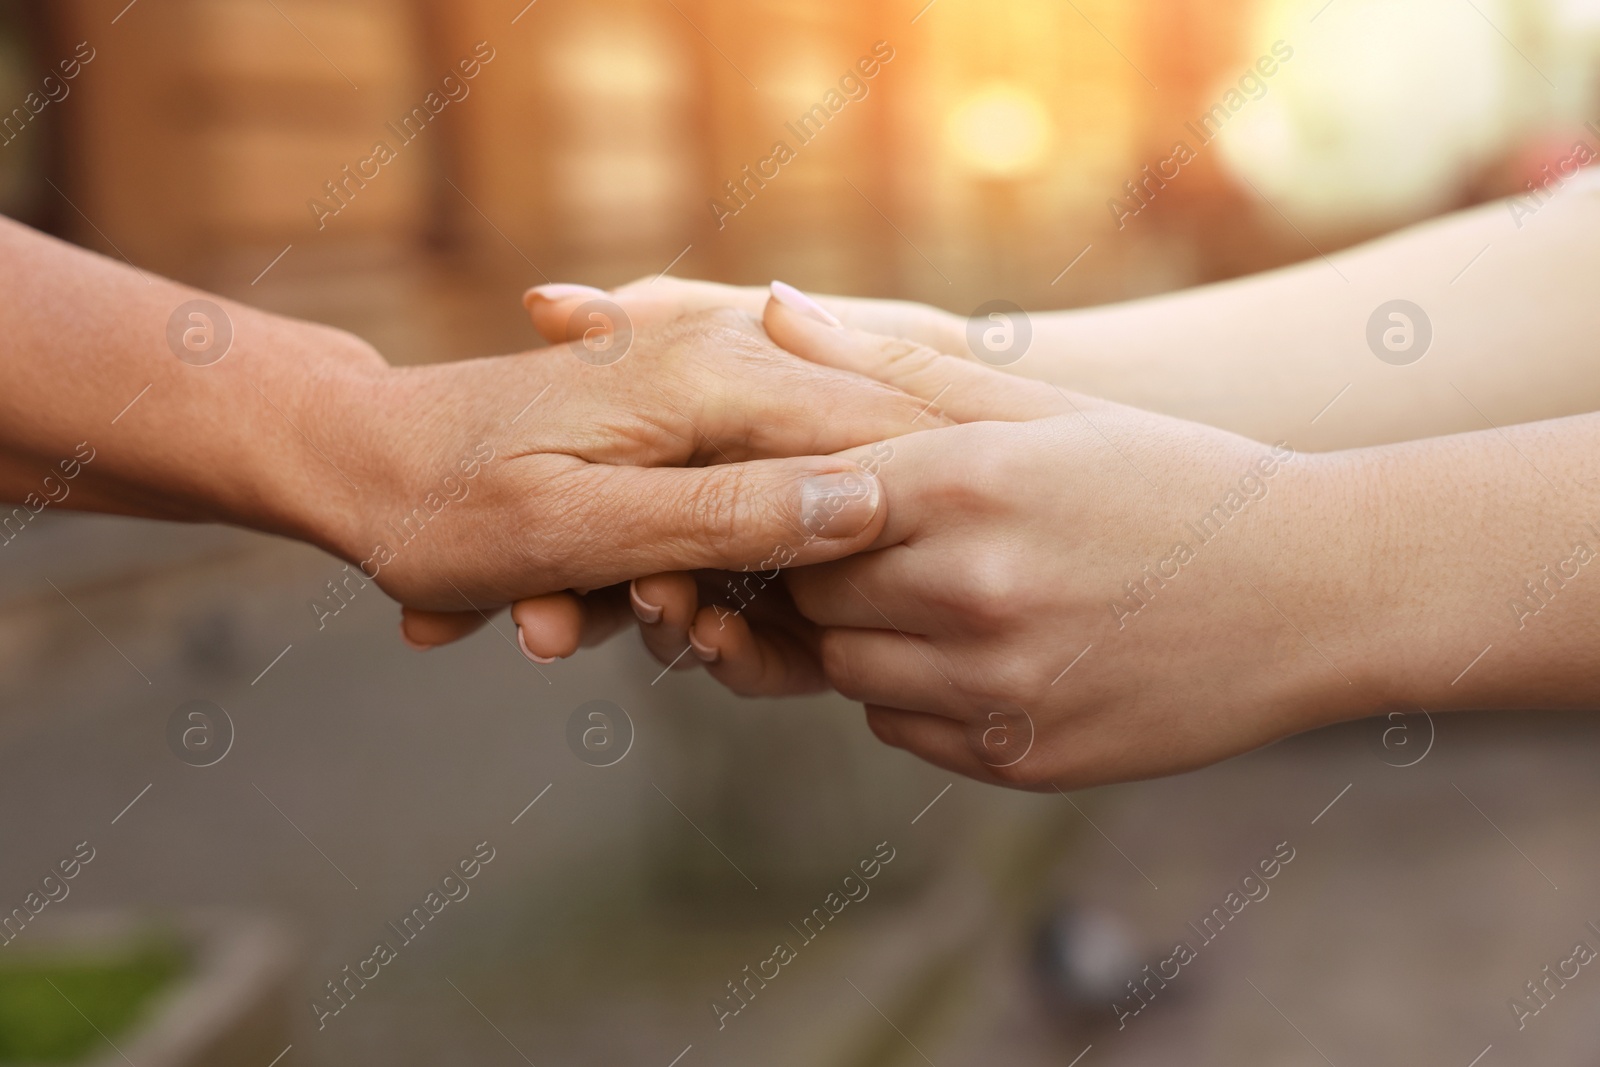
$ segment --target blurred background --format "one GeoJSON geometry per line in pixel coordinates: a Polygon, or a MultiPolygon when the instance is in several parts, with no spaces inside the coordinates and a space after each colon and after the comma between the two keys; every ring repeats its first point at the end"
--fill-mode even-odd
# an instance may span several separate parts
{"type": "MultiPolygon", "coordinates": [[[[537,670],[516,652],[506,620],[461,645],[416,657],[396,641],[394,605],[369,589],[320,627],[309,605],[341,571],[313,549],[245,532],[64,515],[53,509],[0,550],[0,920],[0,1027],[0,1063],[260,1064],[1047,1064],[1593,1063],[1600,977],[1524,987],[1600,936],[1594,730],[1576,719],[1384,719],[1312,734],[1192,775],[1065,796],[1014,795],[949,777],[877,745],[843,701],[736,702],[695,675],[663,675],[633,640],[537,670]],[[349,978],[404,915],[484,841],[496,857],[371,982],[349,978]],[[1212,944],[1195,927],[1284,842],[1296,857],[1212,944]],[[895,857],[813,944],[797,926],[880,848],[895,857]],[[621,757],[606,767],[570,736],[572,715],[589,700],[609,700],[621,757]],[[42,880],[84,841],[94,852],[54,902],[42,880]],[[1177,980],[1147,981],[1180,939],[1199,949],[1177,980]],[[799,951],[764,987],[750,975],[783,941],[799,951]]],[[[1130,298],[1293,263],[1462,206],[1543,186],[1581,144],[1600,154],[1600,4],[1592,0],[857,0],[59,0],[0,4],[0,212],[99,251],[243,301],[360,332],[397,363],[442,360],[534,347],[518,294],[547,279],[605,285],[661,273],[926,301],[963,314],[997,297],[1039,310],[1130,298]]]]}

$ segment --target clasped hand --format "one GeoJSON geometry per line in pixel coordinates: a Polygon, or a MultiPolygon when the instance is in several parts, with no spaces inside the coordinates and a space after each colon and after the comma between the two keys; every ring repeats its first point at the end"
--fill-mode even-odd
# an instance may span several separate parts
{"type": "MultiPolygon", "coordinates": [[[[1320,459],[1011,376],[913,341],[845,327],[827,310],[781,289],[762,302],[760,331],[747,316],[759,297],[751,291],[665,282],[611,293],[640,330],[675,339],[616,375],[618,405],[593,429],[594,413],[551,409],[552,437],[575,434],[580,455],[541,460],[541,508],[570,509],[569,492],[615,494],[614,520],[577,530],[566,561],[528,560],[528,574],[576,576],[581,591],[633,578],[625,597],[619,586],[591,592],[547,591],[512,606],[524,649],[541,660],[570,653],[612,632],[631,613],[651,651],[664,664],[701,666],[743,696],[782,695],[832,688],[864,705],[877,736],[947,769],[1022,788],[1076,787],[1197,767],[1349,711],[1351,681],[1294,638],[1279,612],[1305,604],[1312,592],[1294,570],[1276,564],[1308,517],[1330,495],[1330,470],[1320,459]],[[817,539],[797,511],[796,473],[780,463],[729,463],[697,472],[595,470],[593,464],[743,461],[787,452],[835,452],[831,460],[796,460],[875,486],[869,520],[817,539]],[[627,537],[604,569],[584,563],[586,541],[627,537]],[[684,544],[678,507],[706,520],[704,545],[684,544]],[[1189,523],[1235,492],[1205,541],[1189,523]],[[721,312],[694,309],[714,299],[747,309],[721,312]]],[[[570,310],[593,295],[563,288],[530,300],[536,325],[555,340],[569,328],[570,310]]],[[[452,636],[450,617],[408,612],[406,632],[452,636]]],[[[911,327],[937,345],[951,347],[950,323],[930,317],[911,327]]],[[[598,370],[571,360],[552,374],[587,374],[598,370]]],[[[1343,647],[1347,636],[1333,627],[1318,637],[1343,647]]]]}

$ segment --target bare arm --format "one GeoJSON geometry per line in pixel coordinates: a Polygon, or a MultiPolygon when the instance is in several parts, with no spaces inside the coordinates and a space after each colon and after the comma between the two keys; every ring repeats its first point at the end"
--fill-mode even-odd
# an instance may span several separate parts
{"type": "Polygon", "coordinates": [[[1129,303],[1036,316],[1034,349],[1008,370],[1084,392],[1272,441],[1288,438],[1304,449],[1329,449],[1401,441],[1441,434],[1544,419],[1600,409],[1600,360],[1595,359],[1597,314],[1592,282],[1600,272],[1600,185],[1573,183],[1519,229],[1502,201],[1420,225],[1340,253],[1259,275],[1129,303]],[[1422,307],[1434,335],[1425,356],[1398,367],[1376,357],[1366,340],[1368,321],[1379,306],[1398,298],[1422,307]],[[1348,391],[1320,418],[1317,414],[1348,385],[1348,391]]]}
{"type": "Polygon", "coordinates": [[[224,521],[294,536],[337,550],[351,534],[352,513],[359,507],[357,484],[373,485],[382,475],[358,455],[358,427],[339,416],[342,403],[389,369],[372,347],[341,331],[273,316],[195,291],[50,238],[8,220],[0,220],[0,380],[0,499],[32,509],[40,505],[199,521],[224,521]],[[168,344],[168,323],[179,322],[177,350],[168,344]]]}
{"type": "MultiPolygon", "coordinates": [[[[539,352],[393,369],[369,345],[343,332],[262,312],[184,287],[0,219],[0,501],[0,552],[47,506],[234,524],[308,540],[344,558],[408,607],[406,633],[418,644],[438,644],[482,623],[481,609],[569,587],[597,588],[663,569],[760,566],[785,544],[801,563],[858,550],[883,522],[876,486],[833,452],[945,421],[922,402],[873,381],[809,364],[775,348],[748,315],[712,310],[651,329],[599,329],[590,340],[539,352]]],[[[525,637],[531,652],[570,653],[568,637],[543,646],[537,634],[525,637]]]]}

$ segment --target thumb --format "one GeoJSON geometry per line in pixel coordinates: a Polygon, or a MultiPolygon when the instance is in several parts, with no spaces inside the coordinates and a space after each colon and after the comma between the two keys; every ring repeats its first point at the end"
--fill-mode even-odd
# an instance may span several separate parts
{"type": "Polygon", "coordinates": [[[1090,398],[1064,393],[1052,385],[1007,374],[975,362],[942,353],[911,340],[878,335],[846,327],[807,296],[783,283],[774,281],[762,321],[769,336],[778,345],[803,359],[877,380],[935,405],[954,421],[1026,421],[1098,405],[1090,398]]]}
{"type": "Polygon", "coordinates": [[[843,458],[816,457],[731,463],[701,468],[647,468],[598,464],[586,465],[572,491],[583,504],[568,511],[574,527],[564,541],[568,552],[558,585],[599,587],[650,573],[704,569],[762,572],[837,559],[870,546],[882,530],[888,510],[880,481],[872,474],[843,458]]]}

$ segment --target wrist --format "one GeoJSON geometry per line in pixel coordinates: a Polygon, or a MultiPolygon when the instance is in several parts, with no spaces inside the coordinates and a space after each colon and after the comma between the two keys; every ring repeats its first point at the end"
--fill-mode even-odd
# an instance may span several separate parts
{"type": "Polygon", "coordinates": [[[1295,732],[1361,717],[1411,701],[1404,651],[1394,628],[1393,602],[1403,585],[1392,572],[1403,563],[1392,550],[1398,516],[1386,497],[1391,489],[1362,452],[1296,453],[1273,522],[1272,543],[1251,561],[1272,560],[1267,572],[1277,594],[1263,584],[1260,593],[1272,601],[1261,608],[1272,616],[1282,615],[1284,649],[1293,648],[1280,699],[1295,732]]]}
{"type": "MultiPolygon", "coordinates": [[[[467,568],[474,555],[459,538],[477,523],[473,516],[486,507],[496,522],[511,522],[517,498],[503,499],[489,472],[516,429],[498,401],[507,375],[500,359],[393,368],[345,367],[331,373],[332,387],[321,394],[335,402],[318,404],[321,418],[338,420],[327,433],[354,457],[353,469],[345,468],[359,486],[359,492],[328,493],[316,518],[318,543],[372,577],[391,595],[413,605],[442,596],[445,604],[454,604],[462,589],[439,577],[438,564],[446,558],[452,567],[467,568]],[[449,518],[436,532],[433,522],[447,513],[449,518]]],[[[475,595],[480,591],[458,573],[455,580],[475,595]]]]}
{"type": "MultiPolygon", "coordinates": [[[[1342,693],[1328,693],[1322,721],[1333,722],[1391,710],[1439,712],[1474,707],[1512,706],[1533,687],[1506,689],[1503,657],[1480,663],[1475,659],[1497,641],[1504,649],[1504,629],[1493,616],[1506,586],[1498,569],[1483,566],[1492,538],[1460,536],[1462,531],[1485,531],[1505,522],[1495,510],[1500,494],[1484,491],[1495,470],[1472,470],[1450,439],[1430,440],[1307,456],[1315,473],[1307,485],[1314,497],[1306,559],[1316,561],[1304,569],[1312,603],[1307,614],[1326,625],[1326,651],[1350,681],[1342,693]]],[[[1514,451],[1496,459],[1502,468],[1520,462],[1514,451]]]]}
{"type": "Polygon", "coordinates": [[[1433,711],[1522,706],[1527,700],[1541,701],[1538,673],[1521,670],[1509,640],[1505,594],[1514,591],[1516,570],[1501,561],[1531,557],[1515,530],[1515,487],[1528,477],[1518,465],[1526,462],[1516,450],[1478,434],[1471,438],[1437,438],[1345,452],[1359,498],[1352,502],[1349,521],[1359,524],[1349,553],[1364,560],[1367,577],[1359,614],[1366,637],[1361,651],[1375,689],[1392,709],[1433,711]]]}
{"type": "Polygon", "coordinates": [[[406,464],[399,453],[409,436],[394,425],[392,400],[399,375],[369,343],[341,331],[330,330],[315,339],[318,358],[296,364],[297,385],[276,402],[295,439],[277,455],[263,456],[270,469],[264,478],[272,487],[263,520],[250,524],[296,537],[350,561],[364,544],[371,517],[402,479],[406,464]]]}

